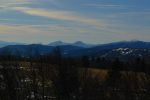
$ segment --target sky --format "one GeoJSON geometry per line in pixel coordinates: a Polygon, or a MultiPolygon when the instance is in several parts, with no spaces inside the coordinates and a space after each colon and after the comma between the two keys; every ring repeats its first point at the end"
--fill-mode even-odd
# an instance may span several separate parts
{"type": "Polygon", "coordinates": [[[0,0],[0,40],[5,41],[15,42],[28,43],[48,43],[54,41],[60,40],[65,42],[69,42],[82,41],[89,43],[105,43],[128,40],[135,40],[150,41],[150,0],[0,0]]]}

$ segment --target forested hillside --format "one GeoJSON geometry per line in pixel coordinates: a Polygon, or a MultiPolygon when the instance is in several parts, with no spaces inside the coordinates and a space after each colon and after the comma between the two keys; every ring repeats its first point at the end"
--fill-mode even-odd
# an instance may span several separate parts
{"type": "Polygon", "coordinates": [[[137,58],[131,61],[122,61],[118,58],[112,60],[105,58],[91,58],[87,56],[84,56],[80,58],[62,58],[61,52],[59,48],[56,48],[51,55],[47,56],[40,56],[32,58],[20,58],[13,56],[1,56],[0,59],[0,100],[149,100],[150,98],[149,93],[150,95],[150,69],[149,67],[150,63],[144,59],[140,58],[137,58]]]}

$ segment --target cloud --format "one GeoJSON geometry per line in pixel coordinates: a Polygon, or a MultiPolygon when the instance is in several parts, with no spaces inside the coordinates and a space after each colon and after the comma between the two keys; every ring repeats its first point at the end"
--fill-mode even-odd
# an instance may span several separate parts
{"type": "Polygon", "coordinates": [[[39,33],[44,31],[41,31],[41,28],[40,30],[38,26],[26,25],[18,25],[20,24],[16,25],[15,24],[13,25],[0,25],[0,27],[1,33],[0,34],[5,34],[5,33],[10,34],[14,33],[14,34],[28,33],[26,32],[31,33],[37,33],[35,32],[39,33]],[[15,32],[16,32],[17,33],[15,33],[15,32]]]}
{"type": "Polygon", "coordinates": [[[3,1],[4,0],[0,1],[0,9],[5,9],[18,6],[26,4],[30,4],[32,2],[28,0],[7,0],[3,1]]]}
{"type": "Polygon", "coordinates": [[[73,37],[79,37],[84,36],[84,34],[80,34],[78,30],[85,30],[81,28],[79,28],[63,25],[55,25],[51,24],[47,25],[31,25],[15,24],[4,24],[6,25],[2,24],[4,25],[0,25],[0,40],[11,41],[20,41],[30,43],[38,41],[45,42],[45,43],[49,41],[61,40],[65,40],[70,39],[68,40],[76,39],[73,37]]]}
{"type": "Polygon", "coordinates": [[[14,10],[30,15],[34,16],[38,16],[47,18],[59,20],[66,21],[70,21],[79,23],[87,25],[91,25],[99,28],[102,27],[103,27],[107,24],[105,22],[98,20],[90,18],[84,17],[73,12],[67,11],[60,11],[52,10],[54,11],[50,10],[40,9],[36,8],[22,7],[13,7],[14,10]]]}
{"type": "Polygon", "coordinates": [[[121,17],[125,17],[138,16],[149,17],[150,15],[150,10],[146,10],[148,11],[134,11],[120,12],[111,14],[111,15],[109,16],[118,18],[121,17]]]}
{"type": "Polygon", "coordinates": [[[113,4],[84,4],[84,6],[92,7],[97,8],[121,8],[121,5],[113,4]]]}
{"type": "Polygon", "coordinates": [[[29,40],[29,42],[33,40],[39,39],[40,40],[43,36],[43,39],[47,37],[52,37],[56,35],[56,36],[59,34],[53,34],[53,31],[50,31],[50,28],[48,31],[48,26],[44,25],[30,25],[14,24],[9,24],[7,25],[0,25],[0,39],[11,40],[13,41],[18,40],[24,42],[28,42],[29,40]]]}
{"type": "MultiPolygon", "coordinates": [[[[22,34],[26,33],[35,34],[42,34],[40,33],[45,34],[43,33],[50,34],[54,32],[57,33],[62,33],[62,34],[66,32],[68,33],[72,31],[78,30],[80,28],[70,27],[71,26],[57,25],[58,24],[54,25],[53,24],[45,25],[32,25],[16,24],[2,24],[4,25],[0,25],[0,30],[1,30],[0,34],[6,34],[4,33],[10,34],[14,33],[15,34],[22,34]]],[[[80,29],[82,29],[81,27],[80,29]]]]}
{"type": "Polygon", "coordinates": [[[1,20],[0,18],[0,21],[9,21],[11,19],[6,19],[2,18],[1,20]]]}

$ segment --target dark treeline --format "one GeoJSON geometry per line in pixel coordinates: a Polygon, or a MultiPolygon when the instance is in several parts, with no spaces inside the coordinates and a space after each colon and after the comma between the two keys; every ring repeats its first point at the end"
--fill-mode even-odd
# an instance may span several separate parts
{"type": "MultiPolygon", "coordinates": [[[[115,63],[120,64],[121,67],[118,69],[121,71],[127,71],[142,72],[149,73],[150,69],[150,60],[145,59],[140,57],[135,58],[131,60],[121,60],[118,58],[113,59],[101,57],[95,57],[81,56],[83,57],[76,58],[68,57],[64,57],[66,58],[61,57],[61,62],[64,66],[68,65],[68,63],[73,66],[85,68],[91,68],[104,69],[108,70],[112,69],[112,68],[115,63]]],[[[11,63],[11,62],[14,63],[26,62],[39,63],[45,63],[53,65],[59,65],[58,58],[56,58],[56,56],[52,54],[53,55],[45,56],[28,57],[24,57],[8,56],[0,56],[0,62],[11,63]]]]}
{"type": "Polygon", "coordinates": [[[48,56],[43,56],[31,57],[33,56],[27,58],[10,56],[1,56],[0,59],[0,100],[150,100],[150,77],[149,72],[150,70],[148,61],[143,58],[137,58],[133,60],[127,61],[122,61],[118,58],[113,60],[105,58],[97,58],[84,56],[80,58],[64,58],[61,56],[61,52],[59,48],[56,48],[52,54],[48,56]]]}

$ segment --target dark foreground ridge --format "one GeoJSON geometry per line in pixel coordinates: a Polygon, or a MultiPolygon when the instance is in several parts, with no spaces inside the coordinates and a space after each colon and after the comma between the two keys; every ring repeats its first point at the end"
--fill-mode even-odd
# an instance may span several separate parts
{"type": "Polygon", "coordinates": [[[120,58],[116,58],[112,59],[104,57],[91,57],[87,56],[77,57],[63,57],[60,47],[56,47],[50,55],[30,56],[31,57],[11,56],[10,55],[4,56],[0,56],[0,100],[149,100],[150,98],[150,94],[149,96],[150,90],[150,65],[149,60],[141,57],[141,56],[131,60],[121,60],[120,58]]]}

